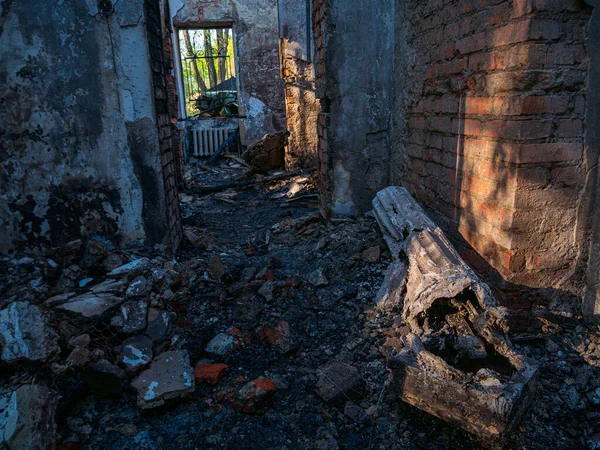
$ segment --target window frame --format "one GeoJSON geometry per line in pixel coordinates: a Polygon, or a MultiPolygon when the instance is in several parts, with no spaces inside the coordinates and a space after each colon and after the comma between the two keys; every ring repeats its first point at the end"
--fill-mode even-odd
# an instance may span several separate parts
{"type": "Polygon", "coordinates": [[[175,64],[176,84],[178,89],[179,101],[179,120],[185,121],[190,119],[187,112],[186,93],[184,83],[183,67],[181,51],[180,30],[204,30],[227,29],[231,30],[233,49],[233,56],[235,72],[238,109],[238,115],[226,116],[205,117],[199,116],[194,118],[197,120],[228,118],[234,119],[243,117],[240,99],[240,67],[237,44],[235,23],[231,22],[209,22],[205,23],[181,23],[173,25],[174,42],[176,42],[175,55],[175,64]]]}

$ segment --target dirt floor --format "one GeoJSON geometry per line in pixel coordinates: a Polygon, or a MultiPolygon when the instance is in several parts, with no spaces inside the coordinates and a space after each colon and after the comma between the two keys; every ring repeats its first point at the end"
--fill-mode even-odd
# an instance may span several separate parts
{"type": "MultiPolygon", "coordinates": [[[[12,369],[6,373],[5,385],[12,386],[34,377],[49,378],[62,397],[57,414],[60,449],[387,449],[467,449],[496,447],[414,408],[398,402],[386,388],[385,347],[395,345],[402,324],[397,312],[385,313],[376,308],[374,300],[390,259],[373,216],[327,223],[321,220],[314,203],[314,177],[310,175],[243,189],[206,194],[181,194],[182,210],[187,237],[184,248],[171,264],[180,277],[169,294],[153,300],[177,315],[171,337],[161,348],[188,351],[191,365],[223,363],[228,366],[216,384],[197,382],[195,392],[153,410],[141,410],[136,404],[135,392],[129,387],[114,398],[89,394],[89,383],[76,372],[49,377],[30,369],[12,369]],[[272,381],[265,399],[243,403],[243,387],[260,376],[272,381]],[[334,361],[358,369],[349,389],[344,387],[348,380],[338,380],[326,370],[334,361]],[[323,382],[340,391],[330,402],[323,401],[323,382]],[[216,348],[209,343],[218,335],[225,344],[216,348]]],[[[600,354],[600,331],[579,324],[577,314],[562,314],[516,338],[518,348],[540,364],[540,380],[532,407],[503,447],[509,449],[549,449],[600,448],[600,383],[598,361],[600,354]]],[[[245,169],[234,161],[225,161],[212,169],[196,163],[189,168],[189,191],[239,177],[245,169]]],[[[123,339],[96,326],[94,336],[104,336],[108,348],[123,339]]],[[[12,267],[5,260],[3,292],[7,295],[16,287],[6,281],[12,267]]],[[[137,257],[145,253],[152,260],[161,259],[160,249],[135,249],[137,257]]]]}

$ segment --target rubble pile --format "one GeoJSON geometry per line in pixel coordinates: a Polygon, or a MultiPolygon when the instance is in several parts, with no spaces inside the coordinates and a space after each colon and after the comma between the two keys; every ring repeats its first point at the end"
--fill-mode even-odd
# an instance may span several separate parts
{"type": "Polygon", "coordinates": [[[182,396],[193,390],[193,378],[187,357],[176,358],[180,366],[165,363],[173,352],[165,351],[177,347],[170,337],[174,317],[172,301],[183,280],[176,268],[178,263],[165,258],[163,248],[149,249],[156,256],[152,259],[143,255],[145,248],[129,251],[117,248],[99,238],[69,242],[64,246],[37,255],[4,257],[0,263],[4,270],[0,292],[0,364],[3,374],[27,374],[35,380],[8,382],[1,389],[6,392],[0,411],[7,417],[0,422],[2,442],[10,448],[54,448],[55,411],[61,397],[74,394],[55,389],[64,380],[83,379],[89,391],[101,395],[120,395],[127,386],[135,388],[148,378],[157,399],[150,399],[148,393],[141,395],[140,406],[146,408],[161,404],[167,399],[182,396]],[[173,370],[183,372],[182,388],[173,378],[173,370]],[[138,372],[149,366],[150,375],[138,372]]]}
{"type": "MultiPolygon", "coordinates": [[[[479,448],[490,445],[490,437],[482,438],[399,400],[398,377],[409,359],[425,382],[442,367],[445,391],[463,389],[496,392],[499,404],[508,397],[502,391],[516,373],[506,373],[489,361],[497,349],[481,329],[499,333],[515,355],[538,369],[536,394],[511,434],[505,436],[504,448],[597,448],[600,444],[600,330],[582,323],[575,308],[564,308],[559,299],[553,304],[538,302],[529,310],[531,324],[517,333],[507,328],[504,316],[512,313],[494,303],[474,304],[446,289],[451,309],[440,306],[418,274],[402,246],[380,231],[374,214],[325,222],[314,206],[314,177],[301,175],[226,191],[180,195],[185,239],[175,262],[163,249],[131,245],[118,247],[98,237],[75,242],[42,254],[15,254],[0,259],[0,351],[0,447],[38,448],[84,449],[109,448],[163,449],[230,448],[325,449],[479,448]],[[445,383],[455,374],[457,386],[445,383]]],[[[240,161],[225,158],[218,166],[194,165],[187,182],[201,186],[246,177],[247,168],[240,161]]],[[[438,288],[460,289],[465,278],[458,276],[447,286],[434,277],[438,288]]],[[[466,272],[472,286],[483,285],[472,271],[466,272]]],[[[415,399],[425,391],[414,388],[415,399]]]]}

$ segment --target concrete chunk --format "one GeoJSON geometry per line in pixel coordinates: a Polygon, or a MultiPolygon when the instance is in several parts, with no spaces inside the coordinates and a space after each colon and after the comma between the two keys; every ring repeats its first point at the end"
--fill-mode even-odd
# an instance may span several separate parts
{"type": "Polygon", "coordinates": [[[205,351],[209,354],[216,356],[223,357],[233,352],[235,348],[236,342],[234,337],[228,334],[220,333],[211,340],[206,347],[205,351]]]}
{"type": "Polygon", "coordinates": [[[26,302],[14,302],[0,312],[0,348],[2,348],[1,359],[9,363],[23,360],[32,361],[46,361],[56,354],[59,350],[57,343],[59,337],[47,324],[46,318],[37,307],[26,302]]]}
{"type": "Polygon", "coordinates": [[[113,270],[106,275],[110,278],[133,277],[140,275],[144,272],[149,268],[150,262],[148,258],[141,258],[128,263],[123,265],[113,270]]]}
{"type": "Polygon", "coordinates": [[[120,332],[126,334],[133,334],[144,330],[147,324],[148,306],[148,301],[144,299],[140,300],[131,300],[123,303],[111,321],[111,325],[120,332]]]}
{"type": "Polygon", "coordinates": [[[360,390],[362,384],[362,380],[358,371],[355,367],[340,362],[336,362],[319,370],[319,379],[316,386],[318,395],[326,402],[331,404],[344,401],[355,397],[360,390]]]}
{"type": "Polygon", "coordinates": [[[163,405],[167,400],[183,396],[194,391],[195,385],[193,370],[190,365],[189,358],[186,352],[182,351],[170,351],[161,354],[155,358],[150,367],[133,381],[132,385],[136,390],[138,394],[137,401],[139,407],[143,409],[150,409],[163,405]]]}
{"type": "Polygon", "coordinates": [[[153,355],[152,348],[152,341],[147,337],[143,335],[137,335],[125,340],[121,346],[117,348],[119,355],[119,362],[128,372],[134,372],[148,365],[152,360],[153,355]]]}
{"type": "Polygon", "coordinates": [[[155,343],[162,340],[168,336],[172,328],[172,315],[167,311],[162,311],[155,308],[149,308],[147,322],[148,320],[148,325],[145,334],[155,343]]]}
{"type": "Polygon", "coordinates": [[[41,385],[24,385],[5,397],[0,397],[0,448],[7,447],[11,450],[43,450],[56,448],[56,434],[55,413],[57,404],[60,397],[57,393],[41,385]]]}
{"type": "Polygon", "coordinates": [[[120,305],[124,300],[111,294],[98,294],[88,293],[73,298],[66,302],[56,307],[56,309],[67,311],[88,319],[95,319],[103,316],[120,305]]]}

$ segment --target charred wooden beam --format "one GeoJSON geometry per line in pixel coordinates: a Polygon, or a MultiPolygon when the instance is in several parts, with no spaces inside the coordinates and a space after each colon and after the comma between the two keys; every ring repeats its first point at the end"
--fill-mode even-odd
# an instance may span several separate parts
{"type": "Polygon", "coordinates": [[[533,400],[537,378],[537,371],[535,367],[529,366],[517,372],[509,379],[504,381],[491,371],[483,369],[472,375],[456,370],[442,359],[433,355],[424,348],[416,352],[406,349],[396,356],[389,359],[388,366],[391,370],[391,387],[401,400],[448,422],[456,425],[482,438],[495,440],[505,436],[516,427],[533,400]]]}
{"type": "Polygon", "coordinates": [[[502,438],[516,425],[533,398],[537,377],[537,368],[516,352],[507,336],[507,310],[498,304],[490,289],[463,260],[438,226],[430,219],[404,188],[390,187],[378,193],[373,203],[375,214],[388,246],[396,261],[391,264],[378,297],[380,307],[388,309],[397,307],[402,309],[402,320],[410,331],[404,338],[405,346],[399,353],[388,358],[388,366],[391,370],[391,384],[400,399],[484,438],[502,438]]]}

